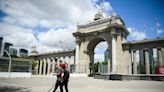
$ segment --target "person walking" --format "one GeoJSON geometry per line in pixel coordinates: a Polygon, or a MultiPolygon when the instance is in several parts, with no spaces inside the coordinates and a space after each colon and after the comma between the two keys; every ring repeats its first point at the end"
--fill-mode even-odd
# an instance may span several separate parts
{"type": "Polygon", "coordinates": [[[61,87],[60,85],[61,92],[63,92],[63,85],[65,88],[66,92],[68,92],[68,85],[70,74],[70,72],[65,68],[67,68],[65,64],[61,64],[63,65],[61,66],[64,71],[64,76],[63,74],[62,80],[61,87]]]}
{"type": "MultiPolygon", "coordinates": [[[[62,79],[62,73],[64,73],[63,69],[61,67],[57,67],[56,72],[57,72],[56,77],[57,75],[57,81],[56,79],[55,87],[53,91],[54,92],[56,92],[57,89],[60,85],[61,86],[62,79]]],[[[60,88],[60,92],[61,91],[61,87],[60,88]]]]}

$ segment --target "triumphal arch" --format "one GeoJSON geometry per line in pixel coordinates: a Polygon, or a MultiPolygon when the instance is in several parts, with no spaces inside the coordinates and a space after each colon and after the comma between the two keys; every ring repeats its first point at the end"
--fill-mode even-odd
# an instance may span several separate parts
{"type": "MultiPolygon", "coordinates": [[[[148,79],[151,77],[153,79],[159,75],[155,76],[153,75],[155,74],[159,74],[157,70],[162,70],[164,66],[164,38],[156,37],[158,38],[152,39],[146,39],[138,41],[136,41],[126,42],[126,39],[129,33],[126,27],[124,22],[121,18],[120,16],[116,16],[112,15],[109,17],[102,17],[101,13],[97,13],[99,14],[96,14],[93,22],[88,23],[84,25],[77,25],[77,31],[73,33],[73,35],[76,39],[76,49],[53,52],[41,54],[41,53],[37,54],[36,49],[32,50],[32,55],[31,53],[30,57],[33,58],[36,63],[36,67],[35,68],[36,74],[43,75],[50,75],[55,72],[55,67],[62,63],[67,63],[68,65],[68,70],[73,73],[77,73],[92,74],[96,75],[97,73],[94,72],[94,50],[97,44],[101,42],[106,41],[108,46],[107,50],[110,54],[109,55],[107,70],[107,73],[105,70],[105,76],[111,76],[108,78],[113,79],[119,79],[122,77],[119,77],[125,75],[125,79],[127,79],[126,75],[130,75],[132,77],[136,78],[135,74],[136,76],[137,74],[137,78],[146,78],[143,75],[139,76],[141,74],[145,74],[148,79]],[[71,57],[73,57],[73,62],[71,58],[71,57]],[[64,61],[65,62],[60,62],[60,61],[64,61]],[[152,76],[149,75],[153,74],[152,76]]],[[[104,76],[104,72],[100,71],[97,72],[101,74],[103,76],[104,76]]]]}
{"type": "Polygon", "coordinates": [[[109,53],[111,53],[109,57],[111,63],[108,63],[108,73],[117,74],[128,74],[131,68],[130,55],[128,50],[124,51],[122,47],[122,43],[126,41],[127,36],[129,33],[126,27],[125,26],[124,21],[118,16],[105,17],[101,17],[103,16],[100,14],[96,14],[93,22],[88,23],[84,25],[77,25],[77,30],[73,35],[76,39],[76,53],[75,51],[76,57],[76,71],[80,73],[86,73],[88,74],[93,71],[91,70],[90,70],[94,63],[94,50],[97,44],[103,41],[106,41],[108,45],[108,49],[109,53]]]}

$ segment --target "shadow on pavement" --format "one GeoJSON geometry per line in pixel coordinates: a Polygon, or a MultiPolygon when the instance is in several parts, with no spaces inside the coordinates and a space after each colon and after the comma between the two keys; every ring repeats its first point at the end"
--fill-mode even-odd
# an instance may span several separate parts
{"type": "Polygon", "coordinates": [[[20,87],[8,86],[2,86],[4,87],[0,87],[0,92],[31,92],[26,88],[20,87]]]}

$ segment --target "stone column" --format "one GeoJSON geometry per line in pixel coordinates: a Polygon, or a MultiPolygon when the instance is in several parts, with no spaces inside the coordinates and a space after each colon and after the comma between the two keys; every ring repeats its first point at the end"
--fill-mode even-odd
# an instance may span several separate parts
{"type": "Polygon", "coordinates": [[[51,58],[52,66],[52,75],[54,72],[55,66],[55,62],[54,58],[51,58]]]}
{"type": "Polygon", "coordinates": [[[130,74],[134,74],[131,72],[133,72],[132,69],[133,65],[132,67],[133,59],[133,51],[131,49],[131,55],[130,53],[131,59],[131,68],[130,66],[131,69],[129,71],[130,74]]]}
{"type": "Polygon", "coordinates": [[[79,71],[78,68],[79,70],[78,62],[79,64],[79,48],[80,50],[79,44],[80,43],[76,42],[76,50],[75,55],[76,53],[75,58],[76,59],[75,62],[76,67],[75,65],[76,69],[76,73],[80,72],[79,71]]]}
{"type": "Polygon", "coordinates": [[[162,52],[162,66],[164,66],[164,48],[161,48],[162,52]]]}
{"type": "Polygon", "coordinates": [[[117,66],[116,59],[116,41],[115,34],[112,34],[112,73],[116,73],[117,66]]]}
{"type": "Polygon", "coordinates": [[[142,74],[144,73],[142,71],[144,70],[141,70],[141,67],[146,64],[144,64],[144,59],[145,55],[144,57],[144,51],[143,50],[139,50],[139,72],[137,73],[142,74]]]}
{"type": "Polygon", "coordinates": [[[67,65],[68,63],[68,68],[67,68],[70,72],[70,68],[71,58],[70,56],[68,59],[67,65]]]}
{"type": "Polygon", "coordinates": [[[107,67],[108,71],[108,74],[112,73],[111,72],[111,64],[109,60],[108,61],[108,69],[107,67]]]}
{"type": "Polygon", "coordinates": [[[137,74],[137,61],[136,54],[136,50],[134,50],[133,53],[133,74],[137,74]]]}
{"type": "MultiPolygon", "coordinates": [[[[107,73],[110,74],[111,72],[111,54],[109,54],[108,59],[107,63],[108,61],[107,70],[108,68],[107,73]]],[[[108,53],[112,53],[109,51],[111,51],[109,47],[108,48],[108,53]]]]}
{"type": "Polygon", "coordinates": [[[47,63],[46,59],[43,59],[44,64],[43,71],[43,75],[46,75],[46,61],[47,63]]]}
{"type": "Polygon", "coordinates": [[[39,60],[36,60],[36,64],[37,63],[35,68],[35,72],[38,76],[39,70],[39,60]]]}
{"type": "Polygon", "coordinates": [[[146,74],[148,74],[149,76],[150,72],[150,67],[149,63],[150,65],[149,60],[149,55],[148,50],[144,50],[145,54],[145,62],[146,70],[146,74]]]}
{"type": "Polygon", "coordinates": [[[157,58],[158,66],[162,66],[163,65],[162,58],[162,52],[161,48],[157,48],[157,58]]]}
{"type": "Polygon", "coordinates": [[[137,74],[137,69],[136,56],[136,50],[134,50],[133,53],[133,74],[137,74]]]}
{"type": "Polygon", "coordinates": [[[60,66],[60,57],[56,57],[57,59],[56,64],[55,62],[55,66],[58,65],[56,66],[60,66]]]}
{"type": "Polygon", "coordinates": [[[93,75],[94,71],[94,55],[95,53],[91,51],[89,53],[90,57],[90,61],[92,66],[91,65],[92,69],[93,70],[91,70],[93,75]]]}
{"type": "Polygon", "coordinates": [[[51,66],[50,60],[51,59],[47,58],[48,66],[47,71],[47,75],[50,75],[50,64],[51,66]]]}
{"type": "Polygon", "coordinates": [[[42,73],[42,68],[43,66],[42,65],[43,61],[41,59],[40,61],[39,71],[39,75],[43,74],[42,73]]]}

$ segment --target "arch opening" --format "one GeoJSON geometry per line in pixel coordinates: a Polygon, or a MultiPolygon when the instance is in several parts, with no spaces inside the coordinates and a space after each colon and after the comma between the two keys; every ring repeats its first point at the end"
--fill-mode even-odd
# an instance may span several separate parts
{"type": "Polygon", "coordinates": [[[100,37],[95,37],[97,38],[92,39],[89,43],[87,48],[89,52],[90,64],[89,62],[90,74],[98,73],[102,73],[100,74],[108,73],[108,62],[110,61],[109,50],[110,45],[109,44],[104,38],[100,37]]]}

